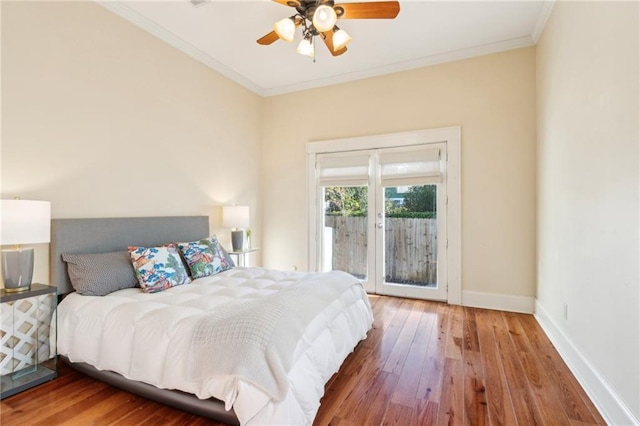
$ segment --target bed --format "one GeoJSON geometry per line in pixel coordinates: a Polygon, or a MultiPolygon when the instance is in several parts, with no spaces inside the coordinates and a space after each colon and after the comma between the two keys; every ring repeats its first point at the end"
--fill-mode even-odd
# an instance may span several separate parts
{"type": "Polygon", "coordinates": [[[105,253],[124,250],[129,246],[158,246],[173,242],[198,240],[209,236],[208,217],[190,217],[120,218],[116,219],[52,219],[51,278],[64,298],[58,306],[57,330],[58,354],[74,368],[115,386],[177,408],[230,424],[256,425],[271,424],[311,424],[319,407],[325,384],[372,326],[372,313],[365,291],[357,280],[347,274],[338,272],[309,274],[237,267],[156,293],[145,293],[139,288],[126,288],[101,296],[79,295],[72,287],[63,254],[105,253]]]}

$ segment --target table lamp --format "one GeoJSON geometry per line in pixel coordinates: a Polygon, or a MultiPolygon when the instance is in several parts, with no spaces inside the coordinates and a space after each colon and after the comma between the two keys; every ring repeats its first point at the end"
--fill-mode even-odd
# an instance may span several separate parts
{"type": "Polygon", "coordinates": [[[20,248],[20,244],[50,243],[51,202],[14,199],[12,200],[1,200],[0,209],[0,245],[15,245],[14,249],[3,249],[1,254],[2,270],[2,276],[6,292],[16,292],[28,290],[32,282],[34,258],[34,248],[20,248]]]}
{"type": "Polygon", "coordinates": [[[247,228],[250,224],[249,217],[249,206],[224,206],[222,214],[223,216],[223,227],[232,229],[232,251],[238,252],[243,250],[244,242],[244,232],[243,228],[247,228]]]}

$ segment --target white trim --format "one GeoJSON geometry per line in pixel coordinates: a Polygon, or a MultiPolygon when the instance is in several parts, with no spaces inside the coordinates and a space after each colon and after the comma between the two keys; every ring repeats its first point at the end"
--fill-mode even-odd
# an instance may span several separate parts
{"type": "Polygon", "coordinates": [[[462,291],[462,305],[464,306],[504,311],[533,314],[534,310],[534,297],[519,296],[504,294],[491,293],[467,291],[462,291]]]}
{"type": "Polygon", "coordinates": [[[316,154],[322,153],[356,151],[405,146],[422,145],[432,143],[447,143],[447,193],[448,197],[447,216],[447,233],[448,237],[447,264],[448,283],[447,302],[451,304],[460,304],[462,300],[461,269],[461,255],[462,251],[461,226],[461,129],[458,125],[454,127],[440,128],[400,133],[311,142],[306,143],[307,161],[308,218],[309,253],[308,264],[310,270],[315,270],[318,266],[318,251],[315,224],[317,216],[315,162],[316,154]]]}
{"type": "Polygon", "coordinates": [[[371,150],[371,157],[369,178],[369,206],[375,206],[374,211],[369,213],[368,244],[368,286],[367,291],[370,293],[383,294],[382,290],[384,289],[383,278],[385,259],[385,253],[382,247],[385,247],[384,242],[385,233],[383,229],[381,230],[377,229],[377,222],[384,226],[384,222],[380,221],[378,214],[384,215],[384,191],[381,185],[380,160],[380,153],[376,150],[371,150]],[[371,247],[375,247],[375,250],[370,250],[371,247]]]}
{"type": "Polygon", "coordinates": [[[263,90],[263,96],[268,97],[316,88],[342,83],[385,75],[429,66],[439,64],[451,62],[530,46],[534,45],[533,39],[529,36],[525,36],[517,38],[468,48],[420,58],[403,62],[365,69],[364,70],[303,82],[280,86],[263,90]]]}
{"type": "Polygon", "coordinates": [[[95,0],[97,4],[127,20],[172,46],[223,75],[224,76],[261,96],[265,96],[265,90],[245,77],[174,34],[163,27],[134,10],[130,8],[120,1],[112,0],[95,0]]]}
{"type": "Polygon", "coordinates": [[[461,156],[461,127],[452,127],[447,129],[448,136],[447,143],[447,164],[446,168],[447,178],[447,231],[448,247],[447,251],[448,273],[448,303],[459,305],[462,303],[462,224],[461,169],[462,171],[461,156]]]}
{"type": "Polygon", "coordinates": [[[433,289],[433,294],[429,293],[426,293],[425,289],[416,286],[388,283],[383,283],[383,291],[377,291],[376,294],[397,297],[413,299],[423,299],[427,298],[432,301],[446,302],[449,303],[446,297],[446,292],[442,296],[437,289],[433,289]]]}
{"type": "Polygon", "coordinates": [[[622,400],[615,391],[554,321],[538,300],[535,302],[535,318],[560,355],[607,423],[613,425],[640,425],[640,419],[634,415],[632,411],[622,400]]]}
{"type": "Polygon", "coordinates": [[[543,2],[543,6],[541,10],[536,23],[531,34],[531,37],[534,43],[537,44],[539,39],[541,36],[548,20],[555,5],[556,0],[548,0],[543,2]]]}
{"type": "Polygon", "coordinates": [[[315,163],[316,159],[315,154],[307,154],[307,216],[307,252],[308,254],[306,271],[318,271],[318,261],[319,257],[317,252],[318,246],[318,238],[320,238],[316,225],[315,227],[317,215],[316,209],[317,189],[317,178],[315,175],[315,163]]]}
{"type": "Polygon", "coordinates": [[[404,146],[409,146],[448,141],[451,140],[455,142],[459,145],[461,132],[459,126],[416,131],[348,138],[310,142],[306,143],[306,152],[315,154],[333,152],[341,152],[385,148],[404,146]]]}

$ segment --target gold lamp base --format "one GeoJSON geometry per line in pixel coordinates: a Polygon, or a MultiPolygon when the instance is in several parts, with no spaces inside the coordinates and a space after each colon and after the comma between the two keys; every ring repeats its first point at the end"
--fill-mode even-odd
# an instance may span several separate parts
{"type": "Polygon", "coordinates": [[[27,286],[11,288],[7,288],[5,287],[4,289],[6,293],[18,293],[30,290],[30,285],[27,286]]]}

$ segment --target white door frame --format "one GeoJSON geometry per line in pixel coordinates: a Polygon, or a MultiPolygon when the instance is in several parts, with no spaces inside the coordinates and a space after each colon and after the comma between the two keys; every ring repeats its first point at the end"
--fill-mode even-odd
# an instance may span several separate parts
{"type": "Polygon", "coordinates": [[[445,175],[447,191],[447,235],[448,245],[446,262],[448,287],[447,298],[447,303],[459,305],[462,301],[461,294],[461,172],[460,164],[461,160],[461,127],[449,127],[408,132],[312,142],[307,143],[306,148],[307,153],[308,240],[308,264],[310,269],[315,271],[319,270],[320,255],[318,256],[321,237],[318,233],[316,224],[317,214],[317,197],[316,154],[362,150],[441,143],[445,143],[447,147],[447,171],[445,175]]]}

